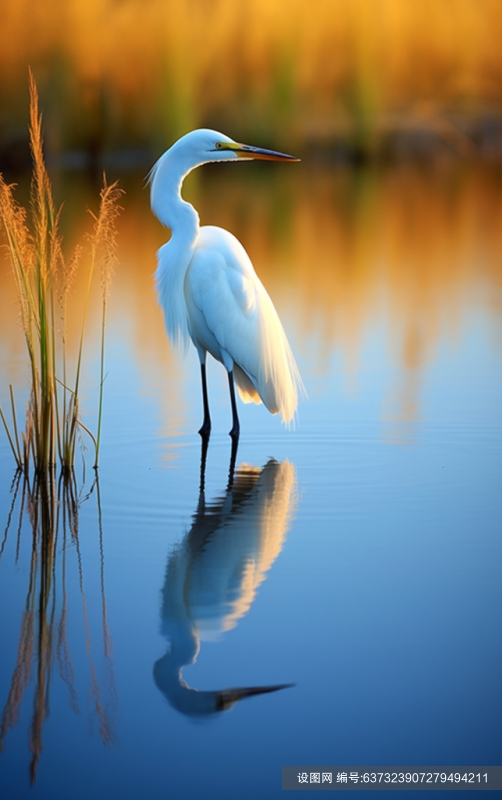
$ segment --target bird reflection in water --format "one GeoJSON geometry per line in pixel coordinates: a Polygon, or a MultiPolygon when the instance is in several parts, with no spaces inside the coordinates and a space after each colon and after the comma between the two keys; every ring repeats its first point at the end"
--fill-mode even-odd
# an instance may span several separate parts
{"type": "Polygon", "coordinates": [[[202,691],[189,687],[182,677],[183,668],[194,663],[199,653],[201,641],[216,640],[235,626],[251,607],[257,591],[281,550],[296,508],[296,479],[294,467],[287,459],[280,463],[271,458],[262,469],[243,464],[234,472],[235,449],[233,448],[229,482],[224,495],[210,502],[206,502],[204,484],[206,448],[202,446],[201,485],[198,503],[190,530],[169,557],[162,594],[161,631],[169,641],[169,651],[153,665],[155,682],[172,707],[187,716],[205,717],[230,708],[239,700],[255,695],[273,692],[293,685],[287,684],[202,691]]]}

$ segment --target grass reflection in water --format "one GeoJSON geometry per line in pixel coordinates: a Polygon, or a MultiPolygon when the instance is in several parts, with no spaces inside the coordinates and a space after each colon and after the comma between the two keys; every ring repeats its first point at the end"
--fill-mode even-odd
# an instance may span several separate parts
{"type": "Polygon", "coordinates": [[[87,496],[78,491],[75,477],[32,479],[17,470],[12,485],[13,498],[0,552],[1,558],[14,521],[18,519],[15,559],[17,565],[20,555],[23,528],[27,519],[32,534],[31,555],[26,600],[22,616],[18,650],[8,697],[3,710],[0,731],[0,750],[4,749],[7,734],[19,721],[22,703],[34,672],[35,680],[32,718],[29,733],[29,748],[31,752],[30,779],[34,783],[43,746],[43,726],[50,713],[50,698],[55,664],[60,678],[67,686],[70,706],[75,714],[80,713],[77,685],[68,639],[68,620],[69,608],[68,585],[69,549],[73,546],[76,556],[72,560],[77,571],[90,685],[89,693],[103,743],[108,746],[114,742],[113,711],[115,704],[115,692],[111,637],[108,625],[105,593],[103,537],[99,481],[96,477],[87,496]],[[84,569],[78,529],[80,506],[92,496],[96,499],[99,536],[103,680],[92,651],[87,599],[84,587],[84,569]]]}

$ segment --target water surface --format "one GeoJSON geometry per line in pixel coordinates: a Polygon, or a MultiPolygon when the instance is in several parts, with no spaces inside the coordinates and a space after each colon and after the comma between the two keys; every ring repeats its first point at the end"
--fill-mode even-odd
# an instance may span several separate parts
{"type": "MultiPolygon", "coordinates": [[[[0,566],[0,702],[2,706],[0,777],[4,797],[39,798],[236,797],[279,797],[282,764],[498,764],[502,734],[500,606],[501,530],[501,175],[491,166],[397,166],[383,170],[304,166],[300,169],[212,168],[195,176],[186,190],[205,222],[231,229],[246,246],[284,321],[308,393],[295,430],[287,430],[261,407],[240,405],[242,433],[232,480],[229,407],[225,373],[215,362],[208,369],[213,429],[202,486],[199,428],[202,417],[198,363],[194,351],[184,361],[168,346],[153,290],[154,253],[167,234],[151,216],[141,176],[126,176],[118,264],[110,302],[105,413],[99,485],[78,461],[76,496],[60,485],[58,503],[50,506],[15,479],[7,441],[0,437],[2,539],[0,566]],[[57,539],[50,555],[41,552],[42,510],[58,519],[57,539]]],[[[10,277],[2,270],[0,297],[1,404],[5,406],[11,381],[21,404],[27,393],[27,369],[10,277]]],[[[81,176],[60,174],[55,189],[67,199],[66,239],[73,241],[83,226],[75,211],[94,203],[95,192],[81,176]]],[[[92,358],[85,375],[84,420],[94,427],[99,370],[97,307],[87,341],[92,358]]],[[[74,320],[79,321],[79,283],[74,292],[74,320]]]]}

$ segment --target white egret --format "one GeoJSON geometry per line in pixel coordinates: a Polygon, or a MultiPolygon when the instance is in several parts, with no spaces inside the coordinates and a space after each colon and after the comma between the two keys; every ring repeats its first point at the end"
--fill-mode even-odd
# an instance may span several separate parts
{"type": "Polygon", "coordinates": [[[281,322],[269,296],[256,274],[247,253],[237,239],[226,230],[212,226],[200,227],[198,214],[192,205],[182,199],[180,192],[183,180],[192,169],[207,162],[249,160],[299,161],[293,156],[237,143],[223,134],[202,128],[185,135],[160,157],[150,173],[152,210],[161,222],[172,230],[171,239],[159,249],[156,283],[160,303],[163,308],[168,336],[174,344],[186,346],[189,336],[198,351],[201,368],[204,416],[200,434],[207,439],[211,429],[205,367],[208,352],[225,366],[228,374],[233,423],[230,434],[235,442],[239,435],[239,422],[235,400],[234,379],[243,402],[263,403],[271,413],[281,413],[284,422],[289,423],[295,416],[301,379],[281,322]]]}

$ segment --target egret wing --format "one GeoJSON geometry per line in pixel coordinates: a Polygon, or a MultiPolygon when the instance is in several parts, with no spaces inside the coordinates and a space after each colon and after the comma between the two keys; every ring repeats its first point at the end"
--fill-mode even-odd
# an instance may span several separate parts
{"type": "Polygon", "coordinates": [[[192,326],[192,338],[225,364],[227,370],[233,368],[238,388],[244,400],[258,400],[253,395],[257,393],[271,413],[281,412],[284,421],[289,422],[293,419],[297,404],[298,388],[303,386],[283,328],[272,302],[254,270],[248,255],[235,237],[222,229],[208,226],[200,229],[199,240],[186,277],[185,288],[192,326]]]}

